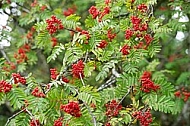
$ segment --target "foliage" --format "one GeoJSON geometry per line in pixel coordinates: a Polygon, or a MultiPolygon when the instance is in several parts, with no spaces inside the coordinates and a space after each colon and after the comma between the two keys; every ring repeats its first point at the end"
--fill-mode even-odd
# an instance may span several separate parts
{"type": "Polygon", "coordinates": [[[0,44],[0,48],[2,55],[0,59],[0,79],[0,105],[4,105],[11,109],[10,116],[5,125],[28,125],[32,126],[31,121],[34,120],[39,121],[41,125],[47,126],[52,125],[56,126],[55,121],[58,119],[62,125],[77,126],[90,126],[115,125],[119,126],[137,124],[142,124],[142,120],[134,115],[134,113],[149,114],[148,118],[153,116],[153,120],[148,121],[153,125],[166,124],[155,115],[167,114],[173,117],[177,117],[181,111],[183,116],[184,106],[188,105],[190,96],[189,87],[189,59],[190,49],[185,47],[190,44],[188,39],[178,43],[175,37],[177,31],[188,31],[189,27],[187,23],[179,22],[179,18],[171,18],[176,13],[181,16],[185,14],[189,16],[189,2],[185,1],[167,1],[162,2],[154,0],[91,0],[81,1],[77,0],[73,1],[63,0],[38,0],[31,1],[23,0],[15,0],[16,7],[13,7],[9,0],[0,1],[4,8],[1,10],[9,16],[8,24],[2,29],[0,34],[5,35],[5,39],[11,37],[11,46],[6,48],[0,44]],[[18,73],[20,77],[14,77],[12,73],[18,73]],[[72,106],[68,103],[73,103],[81,109],[72,106]],[[7,92],[6,88],[11,85],[11,90],[7,92]],[[11,12],[7,13],[5,8],[9,8],[11,12]],[[7,31],[8,26],[12,28],[12,31],[7,31]],[[17,12],[13,12],[11,8],[15,8],[17,12]],[[78,116],[72,116],[78,113],[78,116]],[[179,11],[178,7],[182,7],[179,11]],[[164,15],[164,19],[160,17],[164,15]],[[114,109],[108,110],[113,107],[114,109]]]}

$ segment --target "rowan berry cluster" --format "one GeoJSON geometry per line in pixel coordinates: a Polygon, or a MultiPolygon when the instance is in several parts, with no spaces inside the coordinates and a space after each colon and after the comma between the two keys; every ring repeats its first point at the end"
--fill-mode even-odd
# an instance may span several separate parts
{"type": "Polygon", "coordinates": [[[72,73],[73,77],[79,78],[79,80],[81,76],[83,79],[84,75],[84,64],[82,60],[79,60],[77,63],[72,65],[72,73]]]}
{"type": "Polygon", "coordinates": [[[33,96],[41,98],[45,98],[46,97],[44,93],[41,91],[40,90],[37,86],[36,89],[35,87],[31,93],[33,96]]]}
{"type": "Polygon", "coordinates": [[[46,22],[48,24],[47,29],[49,31],[49,35],[50,33],[51,35],[55,33],[59,30],[63,29],[64,28],[60,19],[59,19],[55,16],[53,16],[55,15],[51,16],[51,19],[47,19],[46,22]]]}
{"type": "Polygon", "coordinates": [[[4,62],[2,69],[5,71],[9,72],[16,69],[16,65],[12,62],[6,62],[8,61],[4,62]]]}
{"type": "Polygon", "coordinates": [[[15,84],[20,83],[24,85],[26,84],[26,78],[21,76],[19,73],[12,73],[12,76],[15,84]]]}
{"type": "Polygon", "coordinates": [[[16,58],[17,63],[21,63],[27,61],[28,59],[27,55],[25,54],[30,51],[30,45],[28,44],[26,44],[24,45],[23,46],[19,48],[18,53],[15,53],[14,56],[15,60],[16,58]]]}
{"type": "Polygon", "coordinates": [[[107,33],[107,38],[110,40],[108,41],[112,41],[116,36],[116,33],[112,33],[112,29],[109,29],[107,33]]]}
{"type": "Polygon", "coordinates": [[[152,114],[151,114],[149,109],[146,111],[142,111],[144,110],[140,111],[134,112],[132,116],[136,118],[136,119],[140,121],[141,126],[149,126],[152,121],[152,114]]]}
{"type": "Polygon", "coordinates": [[[3,80],[1,80],[0,83],[0,92],[2,92],[6,93],[11,91],[12,87],[12,85],[7,82],[3,80]]]}
{"type": "MultiPolygon", "coordinates": [[[[59,75],[56,69],[55,68],[51,68],[50,71],[50,75],[52,80],[56,80],[58,75],[59,75]]],[[[70,80],[64,76],[61,77],[63,78],[61,78],[63,82],[68,83],[69,83],[70,80]]]]}
{"type": "Polygon", "coordinates": [[[86,43],[87,45],[89,38],[90,40],[90,35],[88,31],[83,30],[79,33],[81,33],[81,35],[85,35],[86,37],[85,45],[86,43]]]}
{"type": "Polygon", "coordinates": [[[81,111],[80,113],[80,108],[78,103],[73,101],[70,101],[68,104],[64,105],[61,104],[60,109],[61,110],[75,117],[79,117],[82,116],[81,111]]]}
{"type": "Polygon", "coordinates": [[[40,124],[39,120],[32,119],[30,122],[30,126],[40,126],[40,124]]]}
{"type": "Polygon", "coordinates": [[[28,32],[26,36],[27,38],[28,39],[32,39],[33,37],[33,35],[35,31],[34,25],[33,28],[32,26],[29,32],[28,32]]]}
{"type": "Polygon", "coordinates": [[[109,117],[114,117],[118,115],[119,114],[119,110],[123,109],[122,108],[122,104],[121,106],[116,100],[112,100],[112,101],[106,104],[105,103],[106,109],[106,115],[109,117]]]}
{"type": "Polygon", "coordinates": [[[66,9],[63,13],[63,15],[67,17],[67,16],[71,16],[70,15],[75,13],[77,9],[76,5],[74,5],[70,8],[66,9]]]}
{"type": "Polygon", "coordinates": [[[57,39],[54,37],[51,38],[52,46],[53,47],[57,45],[57,39]]]}
{"type": "MultiPolygon", "coordinates": [[[[144,21],[140,18],[138,16],[134,16],[134,15],[130,17],[131,22],[132,24],[132,28],[128,28],[125,32],[125,38],[128,40],[132,38],[132,37],[137,38],[141,40],[136,46],[133,47],[137,49],[143,48],[146,49],[150,44],[153,40],[153,37],[149,34],[147,34],[148,29],[148,25],[147,22],[149,21],[144,21]]],[[[139,8],[140,7],[142,7],[143,9],[144,5],[143,3],[141,6],[139,4],[139,8]]]]}
{"type": "Polygon", "coordinates": [[[129,50],[132,48],[126,44],[121,48],[120,52],[124,55],[128,55],[129,54],[129,50]]]}
{"type": "Polygon", "coordinates": [[[58,73],[56,69],[55,68],[51,68],[50,71],[50,75],[52,80],[56,80],[56,79],[58,75],[58,73]]]}
{"type": "Polygon", "coordinates": [[[109,43],[105,40],[101,40],[101,41],[97,47],[100,48],[105,48],[108,44],[109,43]]]}
{"type": "MultiPolygon", "coordinates": [[[[93,19],[96,19],[98,17],[98,19],[100,23],[102,20],[103,17],[107,14],[109,14],[110,13],[110,7],[109,6],[107,6],[103,9],[103,11],[101,12],[95,6],[91,6],[91,8],[89,9],[89,12],[92,16],[93,19]],[[99,17],[98,16],[99,16],[99,17]]],[[[106,2],[107,3],[107,2],[106,2]]]]}
{"type": "Polygon", "coordinates": [[[179,98],[184,98],[182,99],[186,102],[190,97],[190,92],[186,91],[184,88],[181,90],[179,90],[174,93],[175,96],[179,98]]]}
{"type": "Polygon", "coordinates": [[[58,117],[58,119],[54,121],[54,125],[52,126],[62,126],[63,122],[62,123],[63,119],[61,116],[59,119],[58,117]]]}
{"type": "Polygon", "coordinates": [[[143,13],[147,12],[147,8],[148,10],[147,5],[143,4],[139,4],[141,5],[137,5],[139,6],[137,7],[139,11],[141,11],[143,13]]]}
{"type": "Polygon", "coordinates": [[[105,126],[111,126],[111,124],[110,123],[106,123],[105,126]]]}
{"type": "Polygon", "coordinates": [[[155,85],[153,81],[151,79],[151,73],[147,71],[145,71],[141,77],[141,81],[140,79],[141,83],[141,88],[140,89],[145,92],[148,93],[152,90],[155,91],[156,91],[161,88],[160,87],[159,85],[155,85]]]}

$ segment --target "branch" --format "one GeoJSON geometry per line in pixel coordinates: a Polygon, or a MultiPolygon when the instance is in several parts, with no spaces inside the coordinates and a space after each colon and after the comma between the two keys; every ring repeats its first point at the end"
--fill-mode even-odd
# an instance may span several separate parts
{"type": "Polygon", "coordinates": [[[129,93],[130,93],[131,87],[130,87],[127,92],[119,102],[116,108],[118,107],[118,105],[122,103],[122,102],[129,93]]]}
{"type": "Polygon", "coordinates": [[[84,87],[85,85],[85,84],[82,78],[81,73],[79,73],[80,79],[83,85],[84,87]]]}
{"type": "Polygon", "coordinates": [[[108,80],[97,89],[97,91],[100,91],[109,86],[116,82],[115,77],[112,75],[109,80],[108,80]]]}
{"type": "Polygon", "coordinates": [[[32,117],[32,120],[34,120],[35,126],[39,126],[38,125],[35,118],[31,112],[26,108],[25,107],[26,112],[32,117]]]}
{"type": "Polygon", "coordinates": [[[7,61],[9,64],[10,62],[10,61],[8,57],[3,49],[0,49],[1,52],[3,56],[7,61]]]}
{"type": "Polygon", "coordinates": [[[9,126],[8,125],[12,119],[16,117],[18,115],[26,110],[27,109],[22,109],[22,110],[16,113],[10,117],[8,119],[5,125],[5,126],[9,126]]]}

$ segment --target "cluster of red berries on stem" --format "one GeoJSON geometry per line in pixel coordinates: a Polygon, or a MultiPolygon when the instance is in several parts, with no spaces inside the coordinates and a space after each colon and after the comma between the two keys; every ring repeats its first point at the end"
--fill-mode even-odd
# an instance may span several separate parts
{"type": "Polygon", "coordinates": [[[80,79],[80,78],[84,78],[84,64],[82,60],[79,60],[77,63],[72,65],[72,73],[73,77],[80,79]]]}
{"type": "Polygon", "coordinates": [[[71,16],[70,15],[75,13],[76,9],[76,6],[72,6],[74,7],[69,8],[63,12],[63,15],[67,17],[67,16],[71,16]]]}
{"type": "Polygon", "coordinates": [[[107,38],[110,40],[108,41],[112,41],[116,36],[116,33],[112,33],[112,29],[109,29],[107,33],[107,38]]]}
{"type": "Polygon", "coordinates": [[[106,47],[108,44],[109,43],[105,40],[101,40],[101,41],[97,47],[99,48],[103,48],[102,49],[106,47]]]}
{"type": "Polygon", "coordinates": [[[145,111],[144,110],[140,111],[134,112],[132,116],[136,118],[136,119],[140,121],[141,126],[149,126],[152,121],[152,114],[151,114],[149,109],[145,111]]]}
{"type": "Polygon", "coordinates": [[[119,110],[123,109],[122,108],[122,104],[121,106],[116,100],[113,100],[109,102],[110,103],[105,104],[106,108],[106,115],[109,117],[114,117],[118,115],[119,114],[119,110]]]}
{"type": "Polygon", "coordinates": [[[24,45],[18,49],[18,53],[15,53],[14,56],[15,60],[16,58],[17,63],[21,63],[27,61],[28,59],[27,55],[25,54],[30,51],[30,45],[28,44],[26,44],[24,45]]]}
{"type": "Polygon", "coordinates": [[[30,121],[30,126],[40,126],[40,124],[39,120],[33,119],[30,121]]]}
{"type": "Polygon", "coordinates": [[[140,79],[141,83],[141,88],[140,89],[144,92],[149,93],[151,90],[156,91],[161,88],[160,87],[159,85],[155,85],[153,81],[151,79],[151,73],[147,71],[145,71],[141,77],[141,81],[140,79]]]}
{"type": "Polygon", "coordinates": [[[57,39],[54,37],[51,38],[52,46],[53,47],[55,47],[57,44],[57,39]]]}
{"type": "Polygon", "coordinates": [[[51,68],[50,71],[50,73],[51,79],[56,80],[56,79],[58,75],[58,73],[56,69],[55,68],[51,68]]]}
{"type": "Polygon", "coordinates": [[[89,8],[89,13],[91,14],[93,19],[96,19],[99,15],[99,19],[98,19],[100,23],[102,20],[102,19],[105,15],[110,13],[110,7],[108,6],[105,7],[101,13],[95,6],[91,6],[90,10],[89,8]]]}
{"type": "Polygon", "coordinates": [[[6,93],[11,91],[12,87],[12,85],[7,82],[3,80],[1,80],[0,83],[0,92],[2,92],[6,93]]]}
{"type": "Polygon", "coordinates": [[[121,48],[120,53],[121,51],[122,55],[128,55],[129,54],[129,50],[132,48],[126,44],[121,48]]]}
{"type": "MultiPolygon", "coordinates": [[[[56,80],[58,75],[59,75],[56,69],[55,68],[51,68],[50,71],[50,75],[52,80],[56,80]]],[[[62,76],[62,81],[66,83],[69,83],[70,80],[64,76],[62,76]]]]}
{"type": "Polygon", "coordinates": [[[140,12],[145,13],[146,12],[148,8],[147,9],[147,5],[143,4],[139,4],[141,5],[137,5],[139,6],[137,7],[139,11],[142,11],[140,12]]]}
{"type": "Polygon", "coordinates": [[[58,117],[58,119],[54,121],[54,125],[52,126],[62,126],[63,122],[62,123],[63,119],[61,116],[59,119],[58,117]]]}
{"type": "Polygon", "coordinates": [[[75,117],[79,117],[83,115],[82,114],[80,110],[80,108],[78,102],[70,101],[68,104],[64,105],[61,104],[60,109],[61,110],[75,117]]]}
{"type": "Polygon", "coordinates": [[[20,83],[24,85],[26,84],[26,78],[21,76],[19,73],[12,73],[12,76],[15,84],[20,83]]]}
{"type": "Polygon", "coordinates": [[[32,39],[33,37],[33,33],[34,35],[35,29],[33,25],[30,30],[27,34],[26,36],[28,39],[32,39]]]}
{"type": "Polygon", "coordinates": [[[108,122],[104,125],[106,126],[110,126],[112,125],[108,122]]]}
{"type": "Polygon", "coordinates": [[[182,89],[175,92],[174,95],[179,98],[184,98],[182,99],[186,102],[190,97],[190,92],[189,92],[183,88],[182,89]]]}
{"type": "Polygon", "coordinates": [[[12,62],[6,62],[8,61],[4,62],[4,64],[2,68],[3,70],[9,72],[16,69],[16,65],[12,62]]]}
{"type": "Polygon", "coordinates": [[[45,95],[41,90],[40,92],[40,89],[38,87],[35,87],[32,92],[31,94],[36,97],[43,98],[47,97],[45,95]]]}
{"type": "Polygon", "coordinates": [[[48,24],[47,29],[49,31],[49,35],[50,33],[51,35],[55,33],[59,30],[63,29],[64,28],[60,19],[59,19],[55,16],[53,16],[55,15],[51,16],[51,19],[47,19],[46,22],[48,24]]]}

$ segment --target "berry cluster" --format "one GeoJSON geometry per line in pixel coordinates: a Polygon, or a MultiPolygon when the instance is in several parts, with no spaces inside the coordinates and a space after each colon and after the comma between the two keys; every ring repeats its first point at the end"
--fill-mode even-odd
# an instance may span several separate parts
{"type": "Polygon", "coordinates": [[[57,39],[54,37],[51,38],[52,46],[53,47],[57,45],[57,39]]]}
{"type": "Polygon", "coordinates": [[[109,43],[105,40],[101,40],[101,41],[97,47],[100,48],[105,48],[108,44],[109,43]]]}
{"type": "Polygon", "coordinates": [[[40,126],[40,124],[39,120],[32,119],[30,122],[30,126],[40,126]]]}
{"type": "Polygon", "coordinates": [[[43,98],[45,98],[46,97],[44,93],[42,91],[41,92],[37,86],[36,88],[34,88],[31,94],[36,97],[43,98]]]}
{"type": "Polygon", "coordinates": [[[33,4],[32,2],[30,6],[32,7],[36,7],[38,5],[37,0],[34,0],[33,4]]]}
{"type": "Polygon", "coordinates": [[[40,8],[41,11],[43,11],[48,7],[46,5],[42,5],[40,8]]]}
{"type": "Polygon", "coordinates": [[[132,48],[126,44],[121,48],[120,52],[124,55],[128,55],[129,54],[129,50],[132,48]]]}
{"type": "Polygon", "coordinates": [[[143,13],[147,12],[147,8],[148,10],[147,5],[143,4],[139,4],[141,5],[137,5],[139,6],[137,7],[139,11],[141,11],[143,13]]]}
{"type": "Polygon", "coordinates": [[[80,113],[80,108],[78,103],[73,101],[71,101],[67,104],[66,105],[62,105],[60,106],[60,110],[61,110],[75,117],[79,117],[82,116],[81,111],[80,113]]]}
{"type": "Polygon", "coordinates": [[[111,124],[107,122],[105,125],[106,126],[111,126],[111,124]]]}
{"type": "Polygon", "coordinates": [[[12,85],[7,82],[3,80],[1,80],[0,83],[0,92],[4,92],[5,93],[10,92],[11,88],[12,90],[12,85]]]}
{"type": "Polygon", "coordinates": [[[133,117],[134,117],[138,120],[140,121],[141,126],[149,126],[152,121],[152,113],[151,115],[149,108],[147,111],[143,111],[142,109],[142,111],[138,111],[133,113],[133,117]]]}
{"type": "MultiPolygon", "coordinates": [[[[99,15],[99,19],[98,19],[100,23],[102,20],[102,19],[105,15],[110,13],[110,7],[108,6],[105,7],[101,13],[95,6],[91,6],[90,10],[89,8],[89,13],[91,14],[93,19],[97,18],[99,15]]],[[[108,4],[110,2],[108,0],[104,2],[108,4]]]]}
{"type": "Polygon", "coordinates": [[[69,83],[71,81],[69,79],[63,76],[62,77],[62,81],[66,83],[69,83]]]}
{"type": "Polygon", "coordinates": [[[8,61],[4,62],[2,69],[5,71],[9,72],[16,69],[16,65],[12,62],[6,62],[8,61]]]}
{"type": "Polygon", "coordinates": [[[73,76],[80,79],[81,76],[83,79],[84,75],[84,64],[82,60],[79,60],[77,63],[72,65],[72,72],[73,76]]]}
{"type": "MultiPolygon", "coordinates": [[[[125,38],[128,40],[132,38],[134,35],[135,39],[140,40],[138,39],[142,40],[135,46],[133,47],[136,49],[144,48],[145,50],[148,47],[153,40],[153,37],[149,34],[147,34],[148,29],[148,25],[147,22],[149,21],[144,21],[140,18],[137,16],[131,16],[130,19],[132,24],[132,28],[128,28],[125,32],[125,38]],[[145,46],[144,44],[145,42],[145,46]]],[[[143,11],[147,10],[146,9],[142,9],[140,8],[145,8],[146,5],[145,4],[141,4],[140,6],[139,4],[139,8],[143,11]]]]}
{"type": "Polygon", "coordinates": [[[56,69],[55,68],[51,68],[53,69],[50,69],[50,75],[52,80],[56,80],[56,79],[58,75],[58,73],[56,69]]]}
{"type": "Polygon", "coordinates": [[[125,38],[128,40],[131,38],[134,33],[131,29],[127,29],[125,32],[125,38]]]}
{"type": "Polygon", "coordinates": [[[23,46],[19,48],[18,53],[15,53],[14,56],[15,60],[16,58],[17,63],[21,63],[27,61],[28,59],[27,55],[25,54],[30,51],[30,45],[28,44],[26,44],[24,45],[23,46]]]}
{"type": "Polygon", "coordinates": [[[90,10],[89,8],[89,12],[92,16],[94,20],[97,16],[98,16],[100,12],[99,11],[95,6],[91,6],[90,10]]]}
{"type": "Polygon", "coordinates": [[[62,117],[58,118],[58,119],[54,121],[54,125],[52,126],[62,126],[62,124],[63,118],[62,117]]]}
{"type": "Polygon", "coordinates": [[[88,31],[82,30],[81,33],[81,35],[85,35],[86,36],[86,40],[85,44],[87,44],[89,39],[90,39],[90,35],[88,31]]]}
{"type": "Polygon", "coordinates": [[[29,32],[28,32],[26,36],[27,38],[28,39],[32,39],[33,37],[33,35],[35,31],[34,25],[33,28],[32,26],[29,32]]]}
{"type": "Polygon", "coordinates": [[[159,85],[155,85],[153,81],[151,79],[151,73],[147,71],[145,71],[141,77],[141,88],[140,89],[145,92],[148,93],[152,90],[155,91],[156,91],[161,88],[160,87],[159,85]]]}
{"type": "Polygon", "coordinates": [[[179,98],[184,98],[182,99],[186,102],[190,97],[190,92],[189,92],[184,89],[180,90],[182,91],[179,90],[174,93],[175,96],[179,98]]]}
{"type": "Polygon", "coordinates": [[[107,33],[107,38],[108,36],[109,41],[113,41],[111,40],[114,39],[116,37],[116,33],[112,33],[112,29],[109,29],[107,33]]]}
{"type": "Polygon", "coordinates": [[[118,104],[119,103],[115,100],[113,100],[109,103],[105,104],[106,108],[106,115],[109,117],[113,117],[118,115],[119,114],[119,110],[123,109],[122,108],[122,105],[118,104]]]}
{"type": "Polygon", "coordinates": [[[76,8],[75,4],[73,7],[69,8],[63,12],[63,15],[67,17],[68,16],[75,13],[76,9],[76,8]]]}
{"type": "Polygon", "coordinates": [[[110,1],[112,0],[105,0],[105,4],[107,5],[112,2],[110,1]]]}
{"type": "Polygon", "coordinates": [[[59,19],[55,16],[53,16],[55,15],[51,16],[51,19],[47,19],[46,22],[48,24],[47,29],[49,31],[49,35],[50,33],[51,35],[55,33],[59,30],[63,29],[64,28],[60,19],[59,19]]]}
{"type": "Polygon", "coordinates": [[[24,85],[26,84],[26,80],[24,76],[23,78],[19,73],[12,73],[12,76],[15,84],[20,83],[24,85]]]}

